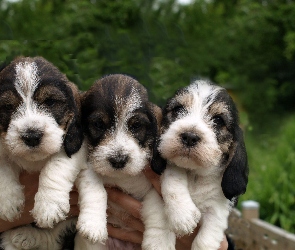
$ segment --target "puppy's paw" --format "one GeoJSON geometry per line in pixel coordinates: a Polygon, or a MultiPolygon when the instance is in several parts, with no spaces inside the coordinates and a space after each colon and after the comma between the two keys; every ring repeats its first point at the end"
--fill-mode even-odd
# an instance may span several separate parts
{"type": "Polygon", "coordinates": [[[143,250],[152,250],[150,249],[157,250],[164,250],[162,249],[169,250],[175,250],[176,237],[174,233],[169,230],[165,229],[167,230],[156,228],[149,228],[145,230],[143,238],[142,247],[143,250]]]}
{"type": "Polygon", "coordinates": [[[96,243],[99,242],[103,244],[105,244],[105,243],[108,238],[107,228],[106,225],[106,220],[105,223],[100,222],[102,221],[91,220],[91,218],[87,220],[83,220],[79,218],[76,227],[78,231],[82,236],[84,238],[88,240],[92,243],[96,243]]]}
{"type": "Polygon", "coordinates": [[[189,205],[186,205],[188,206],[182,208],[180,212],[174,209],[173,208],[169,210],[167,214],[168,214],[169,228],[173,231],[179,236],[188,235],[186,234],[191,234],[197,226],[199,221],[201,217],[201,213],[199,209],[193,204],[189,205]]]}
{"type": "Polygon", "coordinates": [[[32,229],[33,228],[27,227],[20,227],[22,228],[18,228],[12,231],[10,236],[12,244],[19,249],[30,249],[35,248],[39,246],[39,243],[37,239],[34,235],[32,229]]]}
{"type": "Polygon", "coordinates": [[[70,208],[70,206],[69,202],[65,203],[56,203],[55,201],[42,199],[44,200],[36,199],[35,197],[35,202],[34,207],[31,213],[35,220],[38,226],[42,228],[51,228],[57,223],[63,220],[65,220],[70,208]]]}
{"type": "Polygon", "coordinates": [[[21,213],[23,209],[25,198],[23,193],[22,190],[16,189],[18,190],[4,190],[3,194],[0,195],[0,200],[2,201],[0,207],[0,218],[4,220],[11,221],[12,221],[17,218],[19,218],[21,213]]]}

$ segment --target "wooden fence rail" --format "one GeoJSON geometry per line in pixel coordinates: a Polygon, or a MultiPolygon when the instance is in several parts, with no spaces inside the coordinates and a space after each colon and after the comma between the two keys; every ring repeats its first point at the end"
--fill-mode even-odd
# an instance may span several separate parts
{"type": "Polygon", "coordinates": [[[242,209],[242,214],[238,209],[233,209],[229,217],[229,225],[227,233],[234,242],[235,246],[235,249],[240,250],[295,250],[295,235],[288,232],[282,229],[272,225],[258,218],[259,214],[259,207],[254,208],[244,207],[242,209]]]}

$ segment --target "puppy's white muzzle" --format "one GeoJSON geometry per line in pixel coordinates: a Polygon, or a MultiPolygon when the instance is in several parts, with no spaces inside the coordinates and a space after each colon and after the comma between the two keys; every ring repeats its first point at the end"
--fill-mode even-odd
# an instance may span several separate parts
{"type": "Polygon", "coordinates": [[[59,151],[62,145],[64,133],[64,131],[59,127],[54,118],[46,114],[35,114],[33,115],[27,115],[18,117],[12,120],[8,128],[7,133],[5,139],[5,143],[8,149],[13,156],[20,157],[30,161],[37,161],[42,160],[55,153],[59,151]]]}

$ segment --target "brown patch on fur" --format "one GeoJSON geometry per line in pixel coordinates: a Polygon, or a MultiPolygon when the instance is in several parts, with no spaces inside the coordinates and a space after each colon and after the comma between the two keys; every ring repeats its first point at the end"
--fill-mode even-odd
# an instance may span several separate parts
{"type": "Polygon", "coordinates": [[[224,103],[222,102],[213,102],[208,111],[211,116],[213,116],[219,114],[228,114],[228,110],[224,103]]]}
{"type": "Polygon", "coordinates": [[[153,103],[149,103],[149,107],[152,111],[155,116],[155,117],[157,121],[158,132],[159,131],[160,131],[162,120],[162,109],[153,103]]]}
{"type": "Polygon", "coordinates": [[[181,104],[185,107],[192,107],[194,102],[194,96],[189,92],[184,92],[186,93],[176,96],[175,100],[181,104]]]}
{"type": "Polygon", "coordinates": [[[21,102],[20,98],[14,92],[10,90],[6,90],[8,91],[3,92],[0,97],[0,108],[2,109],[6,109],[6,111],[10,110],[14,110],[18,107],[21,102]]]}

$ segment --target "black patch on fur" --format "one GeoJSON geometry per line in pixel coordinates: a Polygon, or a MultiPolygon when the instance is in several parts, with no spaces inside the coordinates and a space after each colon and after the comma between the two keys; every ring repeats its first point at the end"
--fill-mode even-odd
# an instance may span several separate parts
{"type": "Polygon", "coordinates": [[[76,223],[72,223],[59,235],[58,242],[62,247],[61,249],[64,250],[74,250],[74,241],[76,234],[76,223]]]}
{"type": "MultiPolygon", "coordinates": [[[[239,122],[238,111],[232,99],[225,89],[219,92],[216,96],[214,101],[218,102],[222,102],[226,105],[231,117],[230,119],[226,118],[226,126],[233,138],[233,142],[235,145],[235,151],[230,162],[225,170],[221,184],[223,192],[226,198],[230,200],[233,198],[245,193],[248,181],[248,169],[247,154],[244,142],[243,133],[239,126],[239,122]]],[[[217,139],[219,139],[220,144],[223,140],[227,140],[229,138],[218,138],[221,137],[217,135],[217,139]]]]}
{"type": "Polygon", "coordinates": [[[82,127],[79,121],[78,122],[76,118],[73,118],[73,120],[69,126],[67,133],[64,139],[64,148],[67,155],[69,157],[75,153],[80,149],[83,142],[83,138],[84,138],[82,130],[82,127]]]}
{"type": "Polygon", "coordinates": [[[223,192],[226,198],[230,200],[233,198],[238,196],[246,192],[246,189],[248,181],[248,174],[249,170],[248,169],[247,154],[244,142],[242,130],[236,125],[234,136],[234,141],[236,145],[235,151],[231,160],[224,172],[221,185],[223,192]]]}
{"type": "MultiPolygon", "coordinates": [[[[0,95],[1,97],[4,92],[10,91],[14,93],[13,94],[21,100],[21,98],[15,89],[13,84],[14,82],[15,71],[14,66],[10,64],[11,65],[3,66],[3,67],[0,72],[0,95]]],[[[10,105],[6,100],[5,103],[0,103],[0,131],[2,131],[6,132],[8,128],[11,118],[13,111],[7,109],[7,104],[10,105]]]]}
{"type": "Polygon", "coordinates": [[[161,155],[158,149],[159,141],[157,140],[154,144],[153,155],[151,163],[151,169],[156,173],[159,175],[163,173],[166,168],[167,162],[161,155]]]}
{"type": "MultiPolygon", "coordinates": [[[[220,115],[222,116],[229,131],[233,134],[234,132],[235,127],[239,122],[238,111],[235,104],[232,99],[228,93],[225,89],[223,89],[218,92],[218,93],[214,98],[214,103],[223,103],[224,106],[226,106],[230,115],[230,117],[223,116],[222,114],[217,114],[215,115],[220,115]]],[[[211,107],[215,104],[212,104],[208,109],[210,113],[210,111],[211,107]]],[[[208,102],[212,100],[211,99],[209,100],[208,98],[208,102]]]]}
{"type": "Polygon", "coordinates": [[[0,250],[5,250],[2,246],[2,241],[1,232],[0,234],[0,250]]]}

